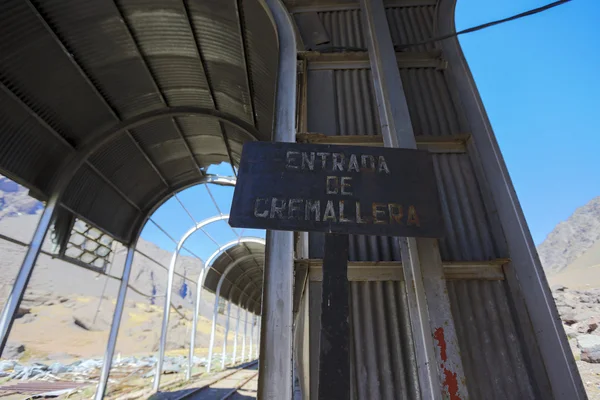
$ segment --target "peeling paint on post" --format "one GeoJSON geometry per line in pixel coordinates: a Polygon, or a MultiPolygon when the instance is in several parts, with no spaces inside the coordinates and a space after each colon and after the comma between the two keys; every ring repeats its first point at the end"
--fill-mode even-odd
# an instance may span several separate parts
{"type": "Polygon", "coordinates": [[[429,241],[432,243],[424,243],[426,247],[434,251],[418,251],[421,259],[423,282],[427,295],[427,302],[429,309],[430,326],[435,346],[439,378],[443,398],[450,400],[465,400],[469,399],[455,326],[450,307],[450,303],[442,270],[442,266],[437,241],[430,239],[421,239],[425,242],[429,241]]]}
{"type": "Polygon", "coordinates": [[[458,385],[457,374],[448,369],[447,362],[448,358],[447,357],[446,348],[447,344],[445,340],[443,327],[438,327],[434,333],[434,338],[437,342],[437,345],[439,349],[439,356],[442,361],[439,367],[443,370],[444,378],[442,384],[446,393],[449,397],[449,400],[463,400],[459,394],[459,389],[458,385]]]}

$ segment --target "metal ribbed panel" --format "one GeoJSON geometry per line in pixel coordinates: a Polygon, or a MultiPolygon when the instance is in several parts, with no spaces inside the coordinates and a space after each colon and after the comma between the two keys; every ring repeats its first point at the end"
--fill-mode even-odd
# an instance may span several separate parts
{"type": "MultiPolygon", "coordinates": [[[[242,243],[228,249],[226,253],[221,254],[212,264],[212,268],[208,270],[203,286],[211,292],[215,292],[219,281],[223,273],[228,266],[236,260],[249,255],[255,255],[255,258],[250,258],[239,263],[228,273],[222,285],[220,292],[220,296],[224,298],[230,298],[233,294],[233,299],[237,300],[242,289],[252,282],[255,284],[248,290],[251,292],[258,288],[262,287],[262,280],[264,260],[263,259],[265,246],[257,243],[242,243]]],[[[262,292],[257,290],[255,294],[257,302],[260,303],[260,299],[262,292]]]]}
{"type": "Polygon", "coordinates": [[[376,104],[371,79],[370,69],[338,69],[334,70],[317,70],[309,72],[308,109],[308,131],[321,133],[327,135],[373,135],[380,134],[376,104]]]}
{"type": "MultiPolygon", "coordinates": [[[[308,120],[309,130],[329,135],[371,135],[380,134],[377,109],[372,84],[370,69],[337,69],[309,71],[309,80],[313,78],[318,85],[313,86],[309,83],[308,104],[308,120]],[[322,110],[330,110],[326,115],[322,110]]],[[[432,68],[400,69],[415,134],[436,136],[464,134],[459,122],[458,111],[453,102],[442,72],[432,68]]]]}
{"type": "Polygon", "coordinates": [[[378,123],[378,117],[372,84],[371,74],[369,69],[356,69],[352,70],[335,70],[334,73],[336,96],[336,103],[338,115],[338,125],[339,129],[337,134],[342,135],[369,135],[380,134],[380,127],[378,123]]]}
{"type": "Polygon", "coordinates": [[[154,84],[127,26],[114,2],[110,0],[83,2],[76,0],[36,0],[37,6],[52,26],[56,33],[102,94],[121,117],[126,118],[161,107],[163,104],[154,84]]]}
{"type": "Polygon", "coordinates": [[[250,72],[251,84],[253,90],[254,106],[258,128],[264,136],[259,139],[263,140],[270,140],[272,136],[273,113],[274,107],[275,79],[277,75],[278,55],[276,50],[278,46],[273,25],[259,1],[255,0],[244,0],[241,4],[243,8],[248,65],[247,66],[250,72]]]}
{"type": "Polygon", "coordinates": [[[233,127],[229,126],[225,126],[225,130],[227,134],[227,136],[233,159],[236,163],[240,161],[241,157],[242,150],[243,144],[249,140],[248,136],[242,133],[237,129],[233,127]]]}
{"type": "MultiPolygon", "coordinates": [[[[199,116],[195,116],[193,117],[177,117],[176,119],[179,125],[186,134],[186,137],[189,141],[192,136],[201,135],[210,135],[221,138],[222,136],[220,125],[216,119],[199,116]]],[[[209,149],[193,147],[190,142],[194,154],[202,154],[208,151],[209,149]]]]}
{"type": "Polygon", "coordinates": [[[198,172],[196,172],[197,168],[193,161],[189,156],[182,142],[174,142],[172,146],[165,145],[160,147],[165,149],[165,151],[174,151],[182,155],[177,159],[173,153],[172,158],[164,161],[160,164],[158,166],[164,174],[168,182],[171,187],[179,187],[183,182],[187,182],[194,179],[194,178],[198,180],[200,176],[198,172]]]}
{"type": "Polygon", "coordinates": [[[523,355],[522,343],[511,314],[504,285],[502,281],[485,281],[469,280],[467,281],[448,281],[447,285],[464,367],[470,397],[477,400],[534,399],[542,398],[534,390],[531,383],[531,375],[523,355]]]}
{"type": "MultiPolygon", "coordinates": [[[[491,226],[485,210],[483,201],[469,157],[465,154],[435,154],[433,158],[436,176],[436,182],[440,196],[445,227],[445,236],[440,241],[440,250],[443,261],[471,261],[492,260],[503,256],[494,242],[491,233],[491,226]]],[[[358,235],[350,235],[349,244],[349,260],[354,261],[401,261],[399,247],[397,241],[389,237],[382,237],[358,235]]],[[[323,258],[323,235],[311,233],[311,241],[310,258],[323,258]]]]}
{"type": "MultiPolygon", "coordinates": [[[[351,335],[350,339],[351,377],[351,399],[420,399],[413,344],[404,286],[402,282],[350,282],[350,319],[351,335]]],[[[310,282],[311,311],[310,316],[310,324],[311,340],[310,344],[311,370],[311,397],[317,397],[316,392],[318,385],[318,369],[319,345],[321,282],[310,282]]]]}
{"type": "Polygon", "coordinates": [[[491,234],[492,229],[485,211],[484,205],[468,155],[464,154],[438,154],[433,157],[438,190],[440,197],[446,232],[444,238],[440,240],[440,250],[443,261],[466,261],[489,260],[502,257],[493,241],[491,234]]]}
{"type": "Polygon", "coordinates": [[[144,57],[157,84],[163,93],[168,105],[210,104],[210,96],[207,83],[197,49],[183,3],[179,0],[128,0],[119,2],[119,6],[143,57],[144,57]]]}
{"type": "Polygon", "coordinates": [[[331,41],[329,45],[335,47],[345,47],[366,48],[366,44],[362,27],[361,11],[358,9],[353,10],[347,10],[320,12],[319,15],[323,25],[329,35],[331,41]]]}
{"type": "Polygon", "coordinates": [[[453,135],[464,133],[460,128],[458,116],[458,111],[454,105],[447,85],[442,72],[431,68],[418,68],[416,69],[400,69],[404,90],[407,98],[410,115],[415,135],[430,135],[434,136],[453,135]]]}
{"type": "Polygon", "coordinates": [[[49,191],[51,181],[55,171],[53,166],[58,165],[71,153],[70,149],[57,138],[51,137],[43,126],[33,118],[29,114],[15,99],[0,91],[0,132],[2,132],[2,145],[0,145],[0,168],[4,174],[10,173],[11,178],[22,183],[29,183],[40,190],[49,191]]]}
{"type": "Polygon", "coordinates": [[[128,203],[104,181],[95,174],[89,167],[84,165],[78,171],[66,189],[64,195],[64,204],[85,220],[109,232],[118,240],[127,240],[130,230],[139,214],[136,209],[128,203]]]}
{"type": "Polygon", "coordinates": [[[190,2],[189,8],[193,22],[194,31],[204,59],[206,72],[210,79],[215,96],[216,104],[220,110],[235,115],[248,122],[253,123],[252,108],[247,78],[239,19],[236,8],[236,0],[213,0],[200,2],[190,2]]]}
{"type": "Polygon", "coordinates": [[[143,209],[148,205],[147,203],[155,192],[163,190],[165,186],[157,174],[140,152],[129,136],[125,135],[121,135],[103,146],[90,157],[90,162],[107,178],[112,182],[131,200],[141,208],[143,209]]]}
{"type": "MultiPolygon", "coordinates": [[[[402,45],[416,42],[433,37],[433,23],[435,6],[421,6],[419,7],[409,7],[387,8],[386,11],[394,45],[402,45]]],[[[362,27],[361,10],[355,9],[319,12],[320,19],[330,38],[329,46],[340,47],[367,48],[362,27]]],[[[434,44],[428,44],[409,48],[405,51],[425,51],[434,49],[434,44]]]]}
{"type": "Polygon", "coordinates": [[[2,11],[0,15],[0,55],[0,80],[63,136],[73,141],[81,139],[94,130],[109,126],[114,120],[100,99],[76,68],[58,43],[35,13],[35,9],[25,1],[11,0],[2,2],[2,11]],[[47,67],[48,60],[53,60],[52,68],[47,67]]]}
{"type": "MultiPolygon", "coordinates": [[[[394,45],[402,45],[419,42],[434,37],[433,30],[433,25],[435,10],[435,6],[421,6],[417,7],[412,7],[390,8],[386,9],[387,16],[392,38],[394,45]]],[[[436,44],[430,43],[423,45],[410,47],[403,51],[411,51],[416,52],[433,50],[436,44]]]]}

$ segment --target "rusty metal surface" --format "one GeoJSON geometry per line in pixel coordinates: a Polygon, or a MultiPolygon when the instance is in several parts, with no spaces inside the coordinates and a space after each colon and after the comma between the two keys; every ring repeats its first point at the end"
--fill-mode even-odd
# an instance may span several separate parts
{"type": "Polygon", "coordinates": [[[532,380],[534,376],[526,359],[522,337],[511,315],[511,310],[505,284],[501,282],[470,280],[448,281],[447,286],[462,356],[464,369],[471,398],[486,400],[515,399],[548,399],[553,397],[548,393],[542,393],[543,387],[532,380]]]}

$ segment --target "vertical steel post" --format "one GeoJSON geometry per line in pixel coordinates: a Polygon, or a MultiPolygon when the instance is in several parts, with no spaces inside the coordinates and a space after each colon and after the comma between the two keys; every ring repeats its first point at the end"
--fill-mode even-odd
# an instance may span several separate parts
{"type": "Polygon", "coordinates": [[[213,315],[211,329],[211,333],[209,345],[208,361],[207,362],[206,372],[210,372],[212,367],[213,350],[215,338],[216,324],[218,313],[219,294],[217,293],[215,296],[215,301],[213,311],[213,315]]]}
{"type": "MultiPolygon", "coordinates": [[[[164,359],[168,330],[168,326],[170,314],[170,307],[174,277],[176,263],[180,249],[183,244],[181,240],[172,256],[169,267],[165,299],[163,310],[163,315],[161,329],[161,335],[159,345],[159,352],[153,384],[153,390],[158,391],[160,384],[164,359]]],[[[191,371],[187,372],[191,374],[191,371]]]]}
{"type": "Polygon", "coordinates": [[[237,316],[235,333],[234,340],[234,345],[231,364],[233,367],[236,363],[237,359],[237,350],[238,338],[240,322],[241,314],[241,306],[239,303],[237,306],[237,316]]]}
{"type": "MultiPolygon", "coordinates": [[[[292,355],[293,319],[293,232],[267,231],[266,257],[262,309],[265,317],[262,321],[261,353],[264,360],[259,366],[259,380],[257,397],[264,400],[277,399],[288,400],[292,398],[292,355]]],[[[279,57],[277,81],[275,118],[273,140],[277,142],[295,142],[297,59],[296,41],[293,21],[282,0],[265,0],[276,25],[279,47],[279,57]]]]}
{"type": "Polygon", "coordinates": [[[256,319],[255,315],[252,315],[251,324],[250,344],[249,348],[249,352],[248,357],[249,355],[249,360],[252,360],[252,353],[255,337],[255,325],[256,319]]]}
{"type": "MultiPolygon", "coordinates": [[[[191,380],[191,373],[193,366],[193,356],[195,345],[195,339],[200,308],[201,295],[207,270],[211,267],[214,260],[220,255],[233,245],[246,242],[265,244],[264,240],[260,238],[250,237],[241,237],[222,246],[213,253],[207,260],[198,277],[197,289],[197,293],[190,342],[190,353],[188,359],[188,365],[187,380],[191,380]]],[[[222,219],[225,216],[213,217],[222,219]]]]}
{"type": "Polygon", "coordinates": [[[261,319],[262,319],[259,315],[257,318],[257,332],[256,336],[255,353],[255,358],[258,358],[259,354],[259,339],[260,341],[261,319]]]}
{"type": "Polygon", "coordinates": [[[195,341],[200,308],[201,297],[203,286],[206,264],[204,265],[200,272],[199,277],[197,284],[196,297],[191,334],[190,341],[190,348],[188,360],[188,367],[186,379],[190,381],[192,374],[193,364],[194,364],[193,360],[195,348],[195,341]]]}
{"type": "MultiPolygon", "coordinates": [[[[240,294],[239,298],[238,299],[238,317],[236,329],[236,339],[234,345],[234,349],[233,360],[232,365],[235,365],[237,361],[237,341],[241,315],[241,309],[243,309],[242,302],[242,298],[246,293],[252,283],[253,282],[249,282],[244,288],[240,294]]],[[[243,359],[243,350],[242,352],[242,361],[243,359]]],[[[245,295],[250,299],[249,295],[245,295]]],[[[245,331],[244,334],[245,336],[245,331]]]]}
{"type": "Polygon", "coordinates": [[[225,364],[227,344],[230,323],[231,301],[228,301],[227,309],[227,313],[226,326],[223,345],[222,352],[221,369],[225,369],[225,364]]]}
{"type": "Polygon", "coordinates": [[[135,243],[129,246],[126,258],[117,299],[106,350],[105,353],[99,383],[95,395],[95,400],[102,400],[106,391],[110,371],[122,316],[125,303],[129,279],[131,274],[132,265],[135,252],[135,243]]]}
{"type": "MultiPolygon", "coordinates": [[[[454,324],[451,313],[437,242],[430,239],[399,238],[405,278],[413,338],[417,357],[417,367],[421,392],[424,399],[440,399],[450,396],[451,389],[461,400],[469,399],[454,324]],[[439,343],[439,352],[434,346],[433,339],[434,335],[439,343]],[[447,379],[449,373],[453,378],[447,379]]],[[[360,0],[360,4],[367,38],[371,69],[379,113],[380,123],[385,146],[416,149],[416,142],[385,11],[383,0],[360,0]]]]}
{"type": "Polygon", "coordinates": [[[175,267],[179,252],[182,245],[181,240],[171,258],[168,273],[167,285],[166,289],[161,330],[161,336],[159,346],[159,352],[153,384],[153,389],[155,392],[159,390],[161,374],[162,374],[162,369],[166,347],[166,340],[168,332],[168,327],[173,284],[175,267]]]}
{"type": "Polygon", "coordinates": [[[59,197],[59,193],[53,193],[48,200],[37,226],[32,239],[25,256],[8,298],[5,304],[0,317],[0,355],[4,349],[14,321],[15,315],[21,302],[43,244],[46,235],[49,229],[58,204],[59,197]]]}
{"type": "Polygon", "coordinates": [[[245,362],[246,338],[247,340],[247,330],[248,316],[249,312],[248,309],[248,305],[245,310],[245,314],[244,329],[243,339],[241,357],[241,363],[245,362]]]}
{"type": "Polygon", "coordinates": [[[238,259],[228,265],[222,274],[217,285],[215,293],[215,301],[213,313],[213,319],[211,329],[211,333],[209,347],[209,356],[207,365],[206,372],[210,372],[212,367],[212,361],[214,346],[216,330],[216,322],[218,311],[218,305],[221,287],[226,277],[231,270],[240,263],[248,259],[253,258],[257,256],[256,254],[249,254],[238,259]]]}

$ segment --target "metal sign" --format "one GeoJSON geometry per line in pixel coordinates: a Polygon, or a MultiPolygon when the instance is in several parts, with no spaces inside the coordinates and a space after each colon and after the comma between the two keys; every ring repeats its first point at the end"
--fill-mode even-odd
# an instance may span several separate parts
{"type": "Polygon", "coordinates": [[[318,231],[332,233],[420,237],[442,237],[443,225],[431,155],[426,151],[390,148],[285,143],[251,142],[244,145],[229,221],[230,226],[237,227],[300,231],[318,231]]]}

